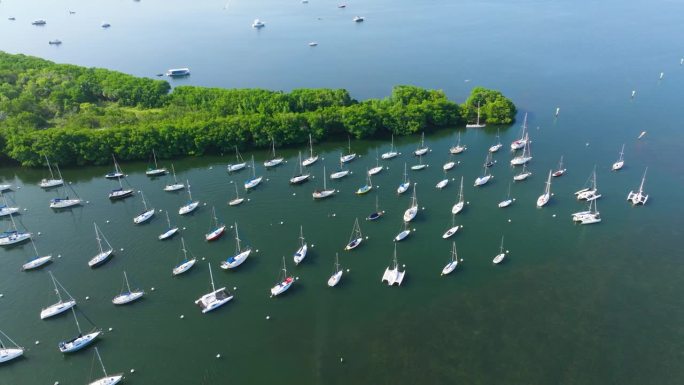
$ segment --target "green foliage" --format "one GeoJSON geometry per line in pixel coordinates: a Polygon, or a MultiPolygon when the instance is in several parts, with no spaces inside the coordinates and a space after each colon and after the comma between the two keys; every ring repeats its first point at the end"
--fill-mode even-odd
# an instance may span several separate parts
{"type": "Polygon", "coordinates": [[[490,124],[509,124],[513,122],[516,111],[516,106],[499,91],[486,89],[482,87],[475,87],[468,98],[465,103],[461,105],[461,117],[467,122],[474,122],[477,116],[477,110],[478,102],[480,105],[480,120],[490,124]]]}

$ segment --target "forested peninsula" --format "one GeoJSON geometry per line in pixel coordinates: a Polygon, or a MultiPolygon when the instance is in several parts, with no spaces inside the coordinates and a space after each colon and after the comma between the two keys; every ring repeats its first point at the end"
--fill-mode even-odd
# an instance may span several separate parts
{"type": "Polygon", "coordinates": [[[60,165],[102,164],[111,161],[111,153],[123,160],[147,159],[154,148],[159,158],[231,152],[236,145],[242,148],[270,146],[272,138],[279,146],[306,143],[309,133],[318,141],[330,136],[351,134],[355,139],[387,134],[407,135],[444,127],[458,127],[475,120],[479,102],[481,120],[489,124],[508,124],[513,122],[516,110],[515,105],[498,91],[475,87],[463,105],[448,100],[444,92],[403,85],[394,87],[390,96],[383,99],[354,100],[345,89],[294,89],[290,93],[257,89],[227,89],[186,86],[172,88],[167,81],[133,76],[110,70],[59,64],[33,57],[0,52],[0,149],[4,158],[28,166],[42,166],[44,155],[60,165]]]}

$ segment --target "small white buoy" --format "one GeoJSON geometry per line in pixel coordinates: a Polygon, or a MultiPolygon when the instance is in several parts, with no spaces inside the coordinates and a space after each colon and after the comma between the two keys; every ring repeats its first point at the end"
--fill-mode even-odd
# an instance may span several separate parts
{"type": "Polygon", "coordinates": [[[281,221],[280,224],[283,225],[284,223],[284,221],[281,221]]]}
{"type": "Polygon", "coordinates": [[[85,202],[88,204],[91,202],[87,201],[85,202]]]}
{"type": "Polygon", "coordinates": [[[4,294],[0,294],[0,298],[4,297],[4,294]]]}
{"type": "Polygon", "coordinates": [[[509,224],[511,221],[511,219],[508,219],[509,224]]]}
{"type": "Polygon", "coordinates": [[[664,75],[664,72],[661,72],[659,78],[659,79],[663,79],[664,75]]]}
{"type": "Polygon", "coordinates": [[[61,258],[61,254],[59,254],[58,253],[57,258],[61,258]]]}
{"type": "Polygon", "coordinates": [[[202,261],[206,260],[205,259],[205,257],[202,257],[202,261]]]}
{"type": "Polygon", "coordinates": [[[350,272],[350,269],[348,267],[347,272],[350,272]]]}
{"type": "Polygon", "coordinates": [[[184,230],[186,230],[186,227],[181,228],[184,230]]]}
{"type": "Polygon", "coordinates": [[[247,200],[248,202],[251,201],[251,198],[248,198],[247,200]]]}
{"type": "Polygon", "coordinates": [[[552,217],[555,218],[556,216],[556,214],[553,214],[552,217]]]}
{"type": "Polygon", "coordinates": [[[112,327],[109,327],[108,331],[111,331],[109,332],[113,331],[113,328],[112,327]]]}
{"type": "Polygon", "coordinates": [[[270,316],[268,314],[266,317],[266,320],[270,320],[270,316]]]}
{"type": "Polygon", "coordinates": [[[37,232],[37,235],[41,236],[39,235],[43,234],[41,232],[37,232]]]}
{"type": "Polygon", "coordinates": [[[369,239],[369,237],[367,235],[365,239],[369,239]]]}
{"type": "Polygon", "coordinates": [[[259,251],[259,249],[256,249],[257,254],[259,251]]]}
{"type": "Polygon", "coordinates": [[[334,213],[331,215],[334,217],[337,215],[334,213]]]}
{"type": "Polygon", "coordinates": [[[591,143],[587,142],[586,141],[585,146],[589,146],[590,144],[591,143]]]}
{"type": "Polygon", "coordinates": [[[401,266],[405,268],[407,266],[405,264],[401,264],[403,265],[401,266]]]}
{"type": "Polygon", "coordinates": [[[55,385],[59,385],[59,381],[55,381],[54,384],[55,385]]]}
{"type": "Polygon", "coordinates": [[[40,341],[36,340],[35,343],[35,345],[39,345],[40,343],[40,341]]]}
{"type": "Polygon", "coordinates": [[[558,116],[560,111],[560,107],[557,107],[556,110],[555,114],[556,118],[558,116]]]}
{"type": "Polygon", "coordinates": [[[311,246],[312,248],[315,247],[315,244],[312,244],[311,246]]]}
{"type": "Polygon", "coordinates": [[[296,196],[296,193],[291,194],[294,196],[296,196]]]}
{"type": "Polygon", "coordinates": [[[120,248],[120,252],[121,250],[123,253],[124,249],[125,248],[120,248]]]}
{"type": "Polygon", "coordinates": [[[130,373],[134,373],[135,371],[135,369],[130,369],[130,373]]]}
{"type": "Polygon", "coordinates": [[[88,296],[86,296],[85,299],[88,300],[91,298],[88,296]]]}
{"type": "Polygon", "coordinates": [[[110,223],[110,221],[108,220],[106,220],[106,223],[110,223]]]}
{"type": "Polygon", "coordinates": [[[634,98],[636,94],[636,90],[632,90],[631,97],[634,98]]]}
{"type": "Polygon", "coordinates": [[[233,288],[234,291],[238,289],[237,288],[235,285],[233,288]]]}
{"type": "Polygon", "coordinates": [[[204,204],[203,202],[203,206],[206,206],[206,201],[204,204]]]}
{"type": "Polygon", "coordinates": [[[299,279],[298,275],[295,279],[298,280],[299,280],[299,279]]]}
{"type": "Polygon", "coordinates": [[[151,291],[155,291],[155,287],[153,287],[152,286],[151,291]]]}
{"type": "Polygon", "coordinates": [[[344,358],[342,357],[340,357],[340,362],[344,362],[344,358]]]}
{"type": "Polygon", "coordinates": [[[221,357],[221,354],[217,354],[216,357],[218,359],[222,358],[221,357]]]}

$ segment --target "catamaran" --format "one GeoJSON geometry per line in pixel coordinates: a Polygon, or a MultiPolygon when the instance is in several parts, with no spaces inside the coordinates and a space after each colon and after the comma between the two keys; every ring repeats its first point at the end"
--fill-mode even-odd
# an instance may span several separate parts
{"type": "Polygon", "coordinates": [[[387,267],[382,277],[381,282],[385,282],[386,281],[389,286],[396,284],[400,286],[402,282],[405,275],[405,270],[400,272],[397,257],[396,248],[396,244],[395,242],[392,264],[387,267]]]}
{"type": "Polygon", "coordinates": [[[402,222],[402,230],[393,238],[394,242],[398,242],[403,240],[408,237],[411,233],[411,231],[408,226],[408,222],[402,222]]]}
{"type": "Polygon", "coordinates": [[[244,186],[246,190],[252,189],[259,185],[262,182],[263,178],[262,176],[257,177],[256,175],[254,157],[252,154],[252,178],[251,178],[244,182],[244,186]]]}
{"type": "Polygon", "coordinates": [[[113,254],[114,250],[104,235],[98,227],[96,223],[94,223],[96,238],[99,247],[99,251],[94,257],[89,260],[88,264],[90,268],[95,268],[103,264],[108,261],[113,254]],[[106,243],[107,249],[103,249],[102,240],[106,243]]]}
{"type": "Polygon", "coordinates": [[[464,145],[461,145],[461,136],[459,131],[457,134],[457,143],[453,146],[450,148],[449,152],[452,154],[459,154],[465,151],[468,148],[464,145]]]}
{"type": "Polygon", "coordinates": [[[463,209],[464,205],[463,190],[463,175],[461,178],[459,194],[459,200],[453,206],[451,211],[454,215],[459,213],[463,209]]]}
{"type": "Polygon", "coordinates": [[[142,212],[133,219],[134,224],[140,224],[144,223],[148,221],[153,217],[155,213],[155,209],[153,208],[148,208],[144,197],[144,192],[143,194],[142,189],[140,192],[144,208],[142,212]]]}
{"type": "Polygon", "coordinates": [[[275,147],[275,142],[273,137],[272,140],[272,158],[264,162],[264,165],[266,168],[275,167],[281,164],[284,160],[284,158],[276,156],[275,147]]]}
{"type": "Polygon", "coordinates": [[[495,144],[489,147],[488,151],[491,153],[498,152],[501,147],[503,146],[500,140],[499,131],[499,129],[497,129],[496,142],[495,144]]]}
{"type": "Polygon", "coordinates": [[[381,155],[381,158],[384,160],[391,159],[399,155],[399,154],[396,150],[395,152],[394,146],[393,133],[392,135],[390,151],[386,152],[381,155]]]}
{"type": "Polygon", "coordinates": [[[341,161],[340,163],[340,171],[335,172],[330,175],[330,179],[340,179],[346,176],[350,173],[350,171],[344,168],[344,164],[341,161]]]}
{"type": "Polygon", "coordinates": [[[164,186],[164,191],[171,192],[180,190],[184,188],[186,186],[182,183],[178,182],[176,175],[175,168],[173,164],[171,165],[172,169],[172,173],[174,181],[173,183],[167,183],[165,187],[164,186]]]}
{"type": "Polygon", "coordinates": [[[484,175],[475,179],[474,185],[475,187],[482,186],[489,182],[493,177],[493,175],[489,173],[489,167],[487,166],[490,153],[488,153],[488,156],[483,166],[484,171],[484,175]]]}
{"type": "Polygon", "coordinates": [[[425,164],[423,164],[422,159],[422,155],[417,157],[419,158],[419,164],[411,166],[411,170],[412,170],[416,171],[425,169],[428,166],[425,164]]]}
{"type": "Polygon", "coordinates": [[[205,294],[194,302],[200,307],[203,314],[212,311],[228,302],[233,299],[234,296],[223,287],[217,290],[215,287],[211,265],[212,264],[208,263],[209,270],[211,283],[211,287],[212,291],[206,294],[205,294]]]}
{"type": "Polygon", "coordinates": [[[244,199],[239,196],[238,190],[237,183],[235,183],[236,197],[230,201],[228,202],[229,206],[236,206],[242,203],[243,203],[244,199]]]}
{"type": "Polygon", "coordinates": [[[442,189],[446,187],[449,181],[449,180],[446,174],[446,170],[444,170],[444,178],[437,183],[436,186],[437,189],[442,189]]]}
{"type": "Polygon", "coordinates": [[[227,170],[230,174],[230,172],[235,172],[243,169],[246,167],[246,163],[240,154],[238,150],[237,146],[235,146],[236,158],[236,163],[230,164],[227,166],[227,170]]]}
{"type": "Polygon", "coordinates": [[[505,197],[507,198],[497,204],[499,208],[504,208],[510,206],[515,200],[515,198],[511,198],[510,195],[511,188],[511,184],[509,183],[507,196],[505,197]]]}
{"type": "Polygon", "coordinates": [[[282,273],[280,277],[274,286],[270,290],[272,297],[277,296],[283,293],[289,289],[294,282],[294,277],[288,275],[285,262],[285,258],[283,256],[283,264],[282,273]]]}
{"type": "Polygon", "coordinates": [[[0,330],[0,334],[2,334],[10,343],[14,345],[14,347],[9,347],[5,345],[0,338],[0,363],[8,362],[23,355],[25,349],[17,344],[6,334],[0,330]]]}
{"type": "Polygon", "coordinates": [[[71,339],[59,342],[58,346],[59,350],[63,353],[70,353],[75,352],[84,348],[94,342],[97,337],[101,334],[101,330],[94,328],[90,333],[83,335],[75,312],[73,308],[71,308],[77,327],[78,331],[78,336],[71,339]]]}
{"type": "Polygon", "coordinates": [[[363,238],[360,227],[359,222],[357,217],[354,223],[353,229],[351,233],[349,241],[344,249],[347,251],[354,249],[360,245],[363,240],[363,238]]]}
{"type": "Polygon", "coordinates": [[[47,307],[42,309],[40,313],[40,318],[43,320],[55,316],[64,312],[70,309],[76,305],[76,301],[61,284],[55,278],[51,271],[48,271],[53,283],[55,293],[59,301],[47,307]],[[61,297],[60,287],[68,297],[66,301],[61,297]]]}
{"type": "Polygon", "coordinates": [[[625,145],[623,143],[621,150],[619,154],[619,158],[612,166],[612,170],[615,171],[622,169],[624,165],[624,149],[625,145]]]}
{"type": "Polygon", "coordinates": [[[310,133],[309,135],[310,149],[310,156],[302,161],[301,164],[306,167],[307,166],[311,165],[317,161],[319,157],[317,156],[319,155],[314,155],[313,151],[312,142],[312,137],[310,133]]]}
{"type": "Polygon", "coordinates": [[[578,222],[583,225],[586,224],[590,224],[597,223],[601,222],[600,214],[597,208],[597,200],[591,200],[589,204],[588,210],[580,212],[574,213],[572,214],[572,218],[574,222],[578,222]]]}
{"type": "Polygon", "coordinates": [[[563,175],[566,171],[565,167],[564,169],[563,166],[563,156],[561,156],[558,167],[552,174],[553,177],[559,177],[563,175]]]}
{"type": "Polygon", "coordinates": [[[411,203],[408,209],[404,212],[403,217],[404,222],[409,222],[413,220],[416,216],[418,211],[418,203],[416,195],[416,183],[414,183],[413,186],[413,194],[411,199],[411,203]]]}
{"type": "MultiPolygon", "coordinates": [[[[298,170],[300,171],[294,175],[290,180],[291,185],[292,184],[299,184],[304,182],[309,179],[310,175],[311,174],[305,174],[304,175],[302,165],[303,167],[303,163],[301,159],[301,150],[299,153],[298,170]]],[[[297,170],[297,168],[294,169],[297,170]]]]}
{"type": "Polygon", "coordinates": [[[179,275],[186,272],[192,268],[196,262],[196,258],[188,259],[187,252],[183,237],[181,237],[182,249],[183,255],[183,259],[173,268],[172,273],[174,276],[179,275]]]}
{"type": "Polygon", "coordinates": [[[97,347],[95,347],[95,351],[101,366],[104,376],[89,383],[88,385],[116,385],[124,379],[123,373],[120,373],[112,375],[108,375],[105,368],[97,347]]]}
{"type": "Polygon", "coordinates": [[[186,180],[187,189],[188,195],[188,200],[186,204],[181,207],[180,206],[179,212],[178,210],[179,215],[184,215],[188,214],[192,212],[199,206],[200,202],[198,201],[193,201],[193,199],[191,193],[191,187],[188,180],[186,180]]]}
{"type": "Polygon", "coordinates": [[[58,173],[59,178],[55,178],[51,165],[47,156],[45,158],[50,174],[50,179],[43,178],[38,185],[42,188],[47,189],[54,187],[60,186],[64,184],[64,182],[61,176],[61,173],[58,173]]]}
{"type": "Polygon", "coordinates": [[[500,248],[500,252],[493,258],[493,263],[496,264],[500,264],[504,259],[508,251],[504,252],[503,248],[504,236],[502,236],[500,248]]]}
{"type": "Polygon", "coordinates": [[[551,175],[552,171],[550,170],[549,169],[549,174],[546,183],[546,185],[544,193],[538,197],[537,202],[537,207],[540,208],[544,206],[549,202],[551,195],[550,191],[551,183],[551,175]]]}
{"type": "Polygon", "coordinates": [[[11,221],[11,229],[4,232],[0,233],[0,246],[8,246],[20,243],[25,241],[31,239],[32,233],[24,231],[18,231],[16,224],[11,213],[9,214],[11,221]]]}
{"type": "Polygon", "coordinates": [[[35,253],[35,256],[27,262],[23,264],[21,269],[22,271],[33,270],[43,266],[48,263],[52,261],[52,255],[47,255],[43,256],[39,255],[35,244],[33,240],[34,239],[30,239],[33,249],[35,253]]]}
{"type": "Polygon", "coordinates": [[[410,181],[408,178],[407,170],[407,166],[405,162],[404,176],[403,181],[399,186],[397,189],[397,193],[399,194],[403,194],[404,193],[409,189],[410,185],[410,181]]]}
{"type": "MultiPolygon", "coordinates": [[[[70,184],[65,184],[64,193],[64,198],[60,197],[54,198],[50,200],[50,208],[58,210],[59,209],[63,209],[80,205],[82,204],[82,200],[78,196],[76,192],[70,184]],[[77,197],[75,198],[70,198],[67,194],[66,187],[77,197]]],[[[61,179],[61,172],[60,177],[61,179]]]]}
{"type": "Polygon", "coordinates": [[[445,232],[442,236],[443,239],[447,239],[454,235],[461,227],[461,226],[455,224],[455,214],[452,214],[451,227],[445,231],[445,232]]]}
{"type": "Polygon", "coordinates": [[[523,164],[523,167],[521,172],[520,173],[513,176],[513,180],[516,181],[522,181],[526,179],[533,174],[532,173],[532,172],[528,170],[527,171],[526,164],[523,164]]]}
{"type": "Polygon", "coordinates": [[[18,207],[13,207],[9,206],[5,196],[0,192],[0,197],[2,197],[3,201],[3,203],[0,207],[0,217],[8,216],[9,215],[18,213],[20,208],[18,207]]]}
{"type": "Polygon", "coordinates": [[[170,219],[168,213],[168,209],[165,213],[166,215],[167,225],[168,227],[166,231],[158,236],[158,239],[161,240],[169,239],[170,238],[178,232],[179,228],[171,225],[170,219]]]}
{"type": "Polygon", "coordinates": [[[368,171],[366,177],[366,184],[358,189],[357,188],[356,194],[359,195],[365,194],[369,192],[373,188],[371,179],[371,175],[368,171]]]}
{"type": "Polygon", "coordinates": [[[602,196],[598,191],[597,184],[597,180],[596,169],[595,167],[586,185],[584,186],[589,186],[575,192],[576,198],[579,200],[585,200],[590,201],[598,199],[602,196]]]}
{"type": "Polygon", "coordinates": [[[146,175],[149,176],[158,176],[167,174],[168,172],[167,168],[163,167],[160,168],[157,163],[156,154],[154,149],[152,149],[153,155],[154,167],[149,167],[146,171],[146,175]]]}
{"type": "Polygon", "coordinates": [[[421,140],[420,144],[416,150],[414,151],[414,155],[416,156],[420,156],[424,155],[429,151],[429,147],[425,146],[424,143],[424,133],[425,132],[421,133],[421,140]]]}
{"type": "Polygon", "coordinates": [[[316,199],[323,199],[331,196],[335,193],[335,189],[327,189],[327,186],[326,169],[324,164],[323,171],[323,190],[320,190],[316,189],[312,194],[313,198],[316,199]]]}
{"type": "Polygon", "coordinates": [[[125,176],[125,175],[119,166],[114,155],[112,153],[112,156],[115,168],[113,172],[107,173],[104,178],[111,179],[117,179],[125,176]]]}
{"type": "Polygon", "coordinates": [[[643,175],[641,183],[637,192],[632,191],[628,194],[627,199],[629,201],[634,205],[639,205],[637,204],[645,205],[647,201],[649,196],[648,194],[644,194],[644,189],[643,191],[647,170],[649,168],[646,168],[643,175]]]}
{"type": "Polygon", "coordinates": [[[123,285],[120,293],[111,300],[114,305],[122,305],[127,304],[133,302],[142,298],[145,293],[141,290],[131,290],[126,271],[123,272],[124,278],[124,282],[125,288],[123,285]]]}
{"type": "Polygon", "coordinates": [[[343,270],[340,268],[339,261],[339,256],[337,252],[336,254],[334,268],[333,274],[330,276],[327,283],[329,287],[333,287],[337,285],[339,282],[343,274],[343,270]]]}
{"type": "Polygon", "coordinates": [[[350,136],[349,138],[348,136],[348,153],[345,155],[340,156],[340,162],[342,163],[346,163],[350,162],[356,158],[356,153],[352,153],[351,148],[350,136]]]}
{"type": "Polygon", "coordinates": [[[222,236],[226,229],[226,225],[222,223],[219,223],[216,214],[215,207],[212,207],[212,226],[207,234],[205,234],[205,241],[212,241],[216,240],[222,236]]]}
{"type": "Polygon", "coordinates": [[[511,143],[510,147],[512,151],[515,151],[522,148],[526,145],[528,141],[527,132],[527,114],[526,112],[524,116],[523,125],[521,131],[521,135],[520,139],[516,140],[511,143]]]}
{"type": "Polygon", "coordinates": [[[513,166],[523,165],[527,163],[532,159],[530,147],[530,142],[528,137],[526,133],[525,141],[523,146],[523,150],[522,154],[513,158],[509,163],[513,166]]]}
{"type": "Polygon", "coordinates": [[[384,167],[379,165],[379,159],[377,149],[376,150],[376,166],[367,171],[369,175],[373,175],[377,174],[382,171],[384,167]]]}
{"type": "Polygon", "coordinates": [[[482,128],[486,127],[486,124],[480,124],[480,104],[478,101],[477,115],[477,119],[475,124],[466,124],[466,128],[482,128]]]}
{"type": "Polygon", "coordinates": [[[115,178],[118,180],[119,188],[113,189],[109,194],[109,199],[112,200],[124,199],[125,198],[133,195],[134,191],[133,189],[129,188],[124,189],[122,183],[121,179],[125,179],[125,178],[124,174],[120,177],[115,178]]]}
{"type": "Polygon", "coordinates": [[[384,216],[385,211],[381,211],[379,208],[379,199],[377,195],[376,194],[375,207],[375,211],[368,216],[366,220],[371,220],[371,221],[379,219],[383,214],[384,216]]]}
{"type": "Polygon", "coordinates": [[[295,251],[294,256],[293,258],[296,265],[297,265],[303,261],[303,260],[306,256],[308,248],[308,246],[303,235],[303,228],[304,227],[300,226],[300,236],[299,238],[300,242],[300,246],[296,252],[295,251]]]}
{"type": "Polygon", "coordinates": [[[445,266],[442,271],[441,275],[447,275],[454,271],[459,263],[457,253],[455,242],[452,242],[452,246],[451,257],[450,261],[445,266]]]}
{"type": "Polygon", "coordinates": [[[237,222],[235,225],[235,231],[236,249],[234,255],[229,257],[224,261],[222,261],[220,267],[225,270],[235,268],[242,264],[249,256],[252,250],[249,246],[244,249],[241,248],[237,222]]]}

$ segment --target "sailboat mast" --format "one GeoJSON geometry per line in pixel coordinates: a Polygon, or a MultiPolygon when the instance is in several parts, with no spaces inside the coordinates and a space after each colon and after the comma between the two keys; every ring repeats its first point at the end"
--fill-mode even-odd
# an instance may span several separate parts
{"type": "Polygon", "coordinates": [[[48,166],[51,177],[51,179],[54,179],[54,175],[48,158],[45,154],[46,163],[47,161],[47,166],[48,166]]]}
{"type": "Polygon", "coordinates": [[[165,214],[166,214],[167,224],[170,230],[171,226],[170,219],[168,214],[168,210],[165,214]]]}
{"type": "Polygon", "coordinates": [[[124,270],[124,276],[127,288],[129,293],[131,292],[131,291],[128,279],[127,278],[127,274],[124,270]]]}
{"type": "Polygon", "coordinates": [[[459,202],[462,202],[463,200],[463,175],[461,178],[460,187],[459,198],[459,202]]]}
{"type": "Polygon", "coordinates": [[[174,179],[175,184],[178,184],[177,177],[176,178],[175,168],[173,164],[172,165],[172,171],[174,179]]]}
{"type": "Polygon", "coordinates": [[[75,312],[74,307],[71,307],[72,312],[74,316],[74,317],[77,327],[79,333],[79,337],[82,333],[82,331],[75,312]]]}
{"type": "Polygon", "coordinates": [[[106,371],[105,367],[102,360],[97,347],[95,347],[96,354],[98,358],[99,362],[101,366],[105,377],[108,377],[108,375],[106,371]]]}
{"type": "Polygon", "coordinates": [[[303,234],[303,226],[300,225],[300,246],[303,247],[304,243],[304,239],[305,241],[303,234]]]}
{"type": "Polygon", "coordinates": [[[189,197],[189,201],[192,202],[191,188],[190,187],[189,180],[186,179],[187,188],[189,197]]]}
{"type": "Polygon", "coordinates": [[[503,248],[504,236],[502,236],[502,238],[500,248],[500,253],[503,253],[503,248]]]}
{"type": "Polygon", "coordinates": [[[309,134],[310,144],[310,157],[313,158],[313,151],[312,142],[312,138],[311,134],[309,134]]]}
{"type": "Polygon", "coordinates": [[[641,193],[643,192],[643,188],[645,181],[645,179],[648,168],[646,167],[645,171],[644,172],[640,186],[639,191],[641,193]]]}
{"type": "Polygon", "coordinates": [[[212,291],[213,292],[215,291],[215,287],[213,279],[213,275],[211,267],[211,265],[210,263],[208,264],[209,268],[210,276],[212,291]]]}
{"type": "Polygon", "coordinates": [[[58,298],[60,303],[62,302],[62,298],[57,286],[56,280],[53,275],[51,271],[49,271],[49,273],[53,282],[53,284],[55,288],[55,292],[58,298]]]}
{"type": "Polygon", "coordinates": [[[184,259],[187,260],[187,252],[184,241],[184,238],[181,237],[182,246],[182,250],[184,254],[184,259]]]}
{"type": "Polygon", "coordinates": [[[156,158],[156,154],[154,149],[152,149],[153,153],[153,158],[155,166],[155,169],[158,169],[157,161],[156,158]]]}
{"type": "Polygon", "coordinates": [[[324,164],[323,169],[323,177],[324,187],[324,191],[328,190],[327,189],[327,185],[326,180],[327,182],[326,173],[326,169],[324,164]]]}
{"type": "Polygon", "coordinates": [[[103,253],[104,251],[102,247],[102,245],[98,228],[95,222],[94,225],[96,236],[96,240],[97,240],[100,251],[100,253],[103,253]]]}
{"type": "Polygon", "coordinates": [[[236,250],[236,254],[240,253],[241,251],[239,235],[238,230],[238,226],[236,222],[235,223],[235,228],[236,250]]]}

